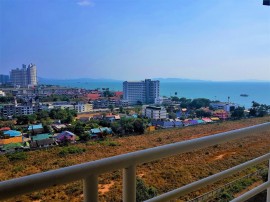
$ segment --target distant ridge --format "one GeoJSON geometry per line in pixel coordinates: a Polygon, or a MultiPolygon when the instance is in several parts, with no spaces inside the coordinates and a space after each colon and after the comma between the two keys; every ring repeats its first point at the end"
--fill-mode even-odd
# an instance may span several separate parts
{"type": "Polygon", "coordinates": [[[54,79],[38,77],[38,81],[41,83],[56,82],[63,82],[61,81],[70,82],[122,82],[121,80],[109,79],[100,78],[96,79],[90,78],[84,78],[68,79],[54,79]]]}
{"type": "Polygon", "coordinates": [[[212,82],[209,80],[197,80],[193,79],[177,78],[153,78],[153,80],[159,80],[161,82],[212,82]]]}
{"type": "MultiPolygon", "coordinates": [[[[38,78],[39,83],[43,84],[47,84],[51,82],[55,83],[59,82],[63,82],[63,81],[68,83],[75,82],[123,82],[124,80],[111,79],[103,78],[96,78],[98,79],[90,78],[84,78],[68,79],[62,78],[64,79],[55,79],[39,77],[38,78]]],[[[255,82],[266,82],[266,83],[270,82],[270,81],[264,80],[257,80],[253,79],[243,80],[232,80],[222,81],[204,80],[195,79],[177,78],[152,78],[152,80],[158,80],[161,82],[184,82],[255,82]]],[[[138,81],[146,79],[144,78],[140,78],[142,79],[137,79],[138,81]]]]}

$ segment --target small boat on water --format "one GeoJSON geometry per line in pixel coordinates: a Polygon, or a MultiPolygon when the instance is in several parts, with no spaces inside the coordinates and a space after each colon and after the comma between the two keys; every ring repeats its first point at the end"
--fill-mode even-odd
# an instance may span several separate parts
{"type": "Polygon", "coordinates": [[[240,96],[244,97],[248,97],[248,94],[240,94],[240,96]]]}

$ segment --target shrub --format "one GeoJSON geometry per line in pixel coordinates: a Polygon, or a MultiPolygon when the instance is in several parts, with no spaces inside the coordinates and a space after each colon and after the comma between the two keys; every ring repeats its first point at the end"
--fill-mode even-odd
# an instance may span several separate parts
{"type": "Polygon", "coordinates": [[[87,145],[85,146],[90,146],[95,145],[98,143],[94,141],[90,141],[85,143],[87,145]]]}
{"type": "Polygon", "coordinates": [[[220,196],[220,201],[223,202],[227,202],[232,200],[233,199],[235,198],[229,193],[225,191],[226,192],[223,192],[220,196]]]}
{"type": "Polygon", "coordinates": [[[14,153],[6,154],[6,156],[10,161],[25,160],[27,159],[27,154],[23,152],[16,152],[14,153]]]}
{"type": "Polygon", "coordinates": [[[136,180],[136,201],[138,202],[146,200],[154,197],[157,196],[157,192],[156,188],[152,187],[153,186],[148,186],[142,179],[138,178],[136,180]]]}
{"type": "Polygon", "coordinates": [[[262,174],[262,178],[265,183],[268,179],[268,173],[266,169],[262,174]]]}
{"type": "Polygon", "coordinates": [[[83,148],[78,147],[74,146],[70,146],[68,147],[64,147],[60,150],[59,155],[60,156],[65,156],[69,154],[79,154],[85,152],[85,149],[83,148]]]}
{"type": "Polygon", "coordinates": [[[15,166],[12,170],[12,172],[16,173],[20,172],[24,170],[24,166],[18,165],[20,166],[15,166]]]}

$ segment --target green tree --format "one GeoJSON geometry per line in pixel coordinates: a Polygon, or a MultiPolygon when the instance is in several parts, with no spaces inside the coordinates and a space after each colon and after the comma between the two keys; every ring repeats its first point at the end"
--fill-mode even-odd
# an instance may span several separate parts
{"type": "Polygon", "coordinates": [[[204,111],[204,110],[199,109],[195,111],[196,115],[196,117],[211,117],[211,112],[204,111]]]}
{"type": "Polygon", "coordinates": [[[171,96],[171,100],[177,102],[181,101],[180,100],[179,97],[175,96],[171,96]]]}
{"type": "Polygon", "coordinates": [[[185,108],[189,107],[190,104],[192,100],[191,99],[187,99],[183,97],[179,99],[180,102],[180,106],[181,108],[185,108]]]}
{"type": "Polygon", "coordinates": [[[120,113],[124,113],[123,108],[124,107],[120,106],[119,111],[120,113]]]}
{"type": "Polygon", "coordinates": [[[252,101],[252,107],[254,107],[255,108],[260,106],[260,104],[254,101],[252,101]]]}
{"type": "Polygon", "coordinates": [[[253,117],[257,116],[257,112],[256,108],[253,108],[249,109],[250,113],[249,111],[249,116],[253,116],[253,117]]]}
{"type": "Polygon", "coordinates": [[[176,118],[176,114],[174,112],[170,112],[169,115],[170,120],[171,119],[175,119],[176,118]]]}
{"type": "Polygon", "coordinates": [[[21,115],[16,117],[17,119],[17,124],[22,125],[29,124],[29,117],[26,115],[21,115]]]}
{"type": "Polygon", "coordinates": [[[31,114],[33,115],[28,115],[28,119],[29,123],[34,124],[37,120],[37,115],[35,114],[31,114]]]}
{"type": "Polygon", "coordinates": [[[134,132],[141,134],[143,134],[145,130],[145,127],[143,121],[140,119],[136,119],[133,123],[134,132]]]}
{"type": "Polygon", "coordinates": [[[109,105],[108,107],[112,113],[114,110],[114,106],[113,105],[109,105]]]}
{"type": "Polygon", "coordinates": [[[122,128],[119,122],[113,122],[112,124],[111,122],[111,127],[112,131],[116,134],[120,134],[122,130],[122,128]]]}
{"type": "Polygon", "coordinates": [[[49,114],[48,111],[44,110],[41,110],[43,111],[38,111],[40,112],[36,113],[38,121],[39,120],[45,119],[49,118],[49,114]]]}
{"type": "Polygon", "coordinates": [[[239,107],[237,108],[232,112],[231,117],[233,118],[240,119],[244,117],[244,108],[243,107],[239,107]]]}
{"type": "Polygon", "coordinates": [[[198,109],[202,107],[207,107],[209,106],[211,101],[209,99],[203,98],[195,98],[197,99],[193,99],[189,105],[189,107],[196,109],[198,109]]]}
{"type": "Polygon", "coordinates": [[[84,125],[80,122],[76,122],[74,129],[74,133],[80,137],[81,136],[84,134],[84,125]]]}

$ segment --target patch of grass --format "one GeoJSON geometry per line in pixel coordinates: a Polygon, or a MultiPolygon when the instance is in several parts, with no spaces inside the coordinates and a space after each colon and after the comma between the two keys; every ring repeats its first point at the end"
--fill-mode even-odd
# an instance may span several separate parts
{"type": "Polygon", "coordinates": [[[97,145],[97,142],[95,141],[90,141],[85,143],[87,147],[88,146],[97,145]]]}
{"type": "Polygon", "coordinates": [[[27,154],[24,152],[14,152],[16,153],[12,153],[6,154],[6,157],[11,161],[26,160],[27,158],[27,154]]]}
{"type": "Polygon", "coordinates": [[[59,156],[65,156],[69,154],[79,154],[84,152],[87,151],[83,148],[78,147],[74,146],[70,146],[66,147],[63,147],[59,152],[59,156]]]}
{"type": "Polygon", "coordinates": [[[109,146],[120,146],[120,144],[118,142],[109,140],[104,140],[106,141],[102,141],[98,142],[102,145],[109,146]]]}
{"type": "Polygon", "coordinates": [[[13,167],[12,172],[16,173],[20,172],[24,170],[24,166],[20,165],[18,166],[14,166],[14,169],[13,167]]]}

